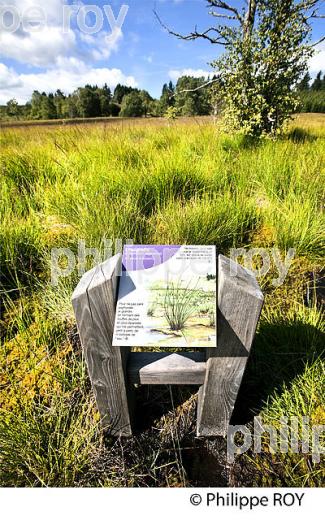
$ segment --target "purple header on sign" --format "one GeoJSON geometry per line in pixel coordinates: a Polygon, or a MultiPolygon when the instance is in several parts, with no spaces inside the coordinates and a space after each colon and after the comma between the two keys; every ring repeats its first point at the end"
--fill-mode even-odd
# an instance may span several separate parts
{"type": "Polygon", "coordinates": [[[122,262],[123,266],[123,270],[130,271],[146,270],[159,265],[165,262],[175,255],[181,246],[175,245],[124,245],[123,256],[122,262]]]}

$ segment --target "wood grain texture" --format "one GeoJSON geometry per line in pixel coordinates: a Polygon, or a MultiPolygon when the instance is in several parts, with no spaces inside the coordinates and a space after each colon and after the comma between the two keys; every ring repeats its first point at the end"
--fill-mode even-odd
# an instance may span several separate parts
{"type": "Polygon", "coordinates": [[[128,436],[132,435],[130,410],[132,409],[132,396],[126,386],[125,373],[128,354],[128,349],[123,347],[112,347],[112,340],[115,316],[116,296],[121,265],[121,255],[119,254],[100,265],[82,278],[73,295],[72,300],[80,337],[92,385],[101,417],[103,426],[108,429],[111,434],[117,436],[128,436]]]}
{"type": "Polygon", "coordinates": [[[217,349],[207,349],[207,361],[205,381],[199,391],[198,406],[197,436],[226,436],[229,423],[255,333],[256,328],[263,304],[263,295],[253,274],[220,254],[218,260],[218,299],[217,322],[217,349]]]}
{"type": "Polygon", "coordinates": [[[128,378],[130,383],[153,384],[175,384],[202,385],[204,381],[206,366],[204,352],[181,353],[149,352],[136,352],[130,354],[127,368],[128,378]]]}

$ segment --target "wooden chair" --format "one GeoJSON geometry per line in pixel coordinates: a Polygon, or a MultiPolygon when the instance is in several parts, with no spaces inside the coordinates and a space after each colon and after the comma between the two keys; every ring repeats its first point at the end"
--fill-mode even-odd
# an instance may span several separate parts
{"type": "Polygon", "coordinates": [[[250,351],[263,303],[263,295],[253,273],[245,269],[222,255],[218,255],[218,299],[217,322],[217,348],[203,349],[199,352],[170,353],[166,352],[131,352],[127,347],[113,347],[112,343],[118,282],[118,278],[121,270],[121,255],[119,254],[88,272],[81,279],[72,296],[72,301],[82,345],[94,393],[104,428],[108,428],[111,435],[128,437],[132,435],[132,418],[134,413],[133,398],[134,384],[177,384],[198,385],[197,436],[226,436],[229,423],[250,351]]]}

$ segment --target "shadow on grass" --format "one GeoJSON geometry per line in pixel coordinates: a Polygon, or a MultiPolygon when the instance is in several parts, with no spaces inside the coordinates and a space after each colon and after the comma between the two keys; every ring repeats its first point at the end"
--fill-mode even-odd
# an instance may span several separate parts
{"type": "Polygon", "coordinates": [[[325,334],[317,328],[312,325],[299,322],[287,324],[282,322],[262,323],[259,332],[256,337],[247,366],[231,420],[231,424],[245,424],[249,422],[260,413],[268,398],[285,385],[289,386],[291,381],[304,371],[307,363],[321,357],[325,357],[325,334]]]}
{"type": "MultiPolygon", "coordinates": [[[[145,485],[163,485],[164,480],[170,486],[229,486],[232,468],[227,464],[225,438],[196,439],[196,386],[140,386],[136,391],[136,425],[134,438],[123,441],[123,451],[127,467],[135,464],[134,453],[143,453],[148,459],[147,446],[156,453],[155,464],[158,469],[146,476],[145,485]]],[[[294,322],[286,322],[282,319],[271,322],[262,321],[252,351],[243,380],[232,418],[232,424],[247,424],[260,413],[267,399],[285,384],[289,386],[293,379],[304,372],[306,364],[324,355],[325,334],[316,327],[298,320],[294,322]]],[[[251,482],[254,476],[253,467],[245,462],[242,467],[241,486],[251,482]]],[[[282,484],[287,482],[283,475],[282,484]]]]}
{"type": "MultiPolygon", "coordinates": [[[[214,486],[225,487],[229,485],[252,485],[258,471],[261,478],[268,475],[267,468],[256,470],[254,465],[242,459],[236,463],[236,472],[233,465],[227,464],[226,449],[226,440],[222,438],[196,438],[197,386],[143,386],[136,388],[136,411],[134,436],[130,439],[108,441],[106,448],[99,456],[92,469],[96,473],[99,467],[109,475],[113,461],[119,461],[121,485],[172,487],[197,486],[205,487],[214,486]],[[129,471],[131,479],[126,482],[125,476],[129,471]],[[134,467],[141,477],[136,476],[134,467]]],[[[260,413],[269,397],[273,395],[276,390],[280,391],[284,384],[288,386],[298,375],[303,373],[307,364],[324,355],[325,335],[317,326],[303,321],[303,317],[288,318],[281,315],[272,319],[262,319],[242,383],[231,422],[242,425],[251,422],[254,416],[260,413]]],[[[278,485],[286,485],[291,481],[286,472],[281,472],[272,459],[268,466],[278,485]]]]}
{"type": "Polygon", "coordinates": [[[311,143],[317,140],[317,136],[310,133],[310,131],[303,128],[297,127],[296,127],[289,131],[289,132],[286,136],[286,138],[296,144],[303,143],[311,143]]]}
{"type": "Polygon", "coordinates": [[[264,139],[247,135],[238,134],[234,136],[227,136],[223,138],[222,143],[222,149],[227,152],[234,151],[247,150],[254,149],[258,147],[264,143],[264,139]]]}

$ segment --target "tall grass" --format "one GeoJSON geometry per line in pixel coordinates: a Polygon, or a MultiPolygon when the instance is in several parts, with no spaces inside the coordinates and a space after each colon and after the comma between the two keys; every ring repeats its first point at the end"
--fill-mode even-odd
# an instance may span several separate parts
{"type": "Polygon", "coordinates": [[[164,297],[163,304],[164,316],[167,321],[169,326],[172,331],[179,331],[183,330],[188,319],[194,314],[195,310],[196,294],[194,289],[189,286],[185,287],[179,282],[171,282],[169,281],[167,285],[164,297]]]}
{"type": "MultiPolygon", "coordinates": [[[[61,280],[58,287],[50,286],[50,252],[52,247],[69,247],[76,253],[79,239],[86,240],[86,246],[103,248],[103,239],[131,239],[139,243],[214,244],[227,255],[231,247],[278,247],[283,254],[291,247],[296,249],[295,261],[282,287],[274,288],[271,283],[273,272],[263,280],[266,302],[241,397],[244,402],[242,410],[265,413],[275,423],[282,414],[301,413],[307,403],[312,417],[321,417],[322,403],[312,397],[317,380],[321,389],[325,379],[323,370],[324,320],[320,307],[304,307],[303,298],[310,272],[319,273],[324,259],[324,118],[299,115],[286,135],[277,141],[252,142],[237,136],[222,135],[212,123],[175,123],[169,127],[146,122],[133,126],[98,125],[94,126],[6,129],[1,133],[0,254],[1,343],[0,351],[0,485],[180,485],[196,483],[195,477],[186,476],[185,459],[193,428],[188,413],[176,409],[175,425],[185,420],[179,443],[164,444],[164,428],[156,425],[150,438],[146,433],[132,441],[128,447],[104,445],[75,327],[70,301],[72,291],[78,280],[77,272],[61,280]]],[[[258,462],[263,485],[319,484],[319,478],[310,470],[302,474],[294,458],[288,457],[285,475],[280,473],[278,461],[258,462]]],[[[173,298],[166,303],[172,326],[183,327],[190,314],[190,301],[173,298]]],[[[210,475],[209,485],[216,484],[215,476],[210,475]]],[[[193,398],[189,407],[194,418],[193,398]]]]}

